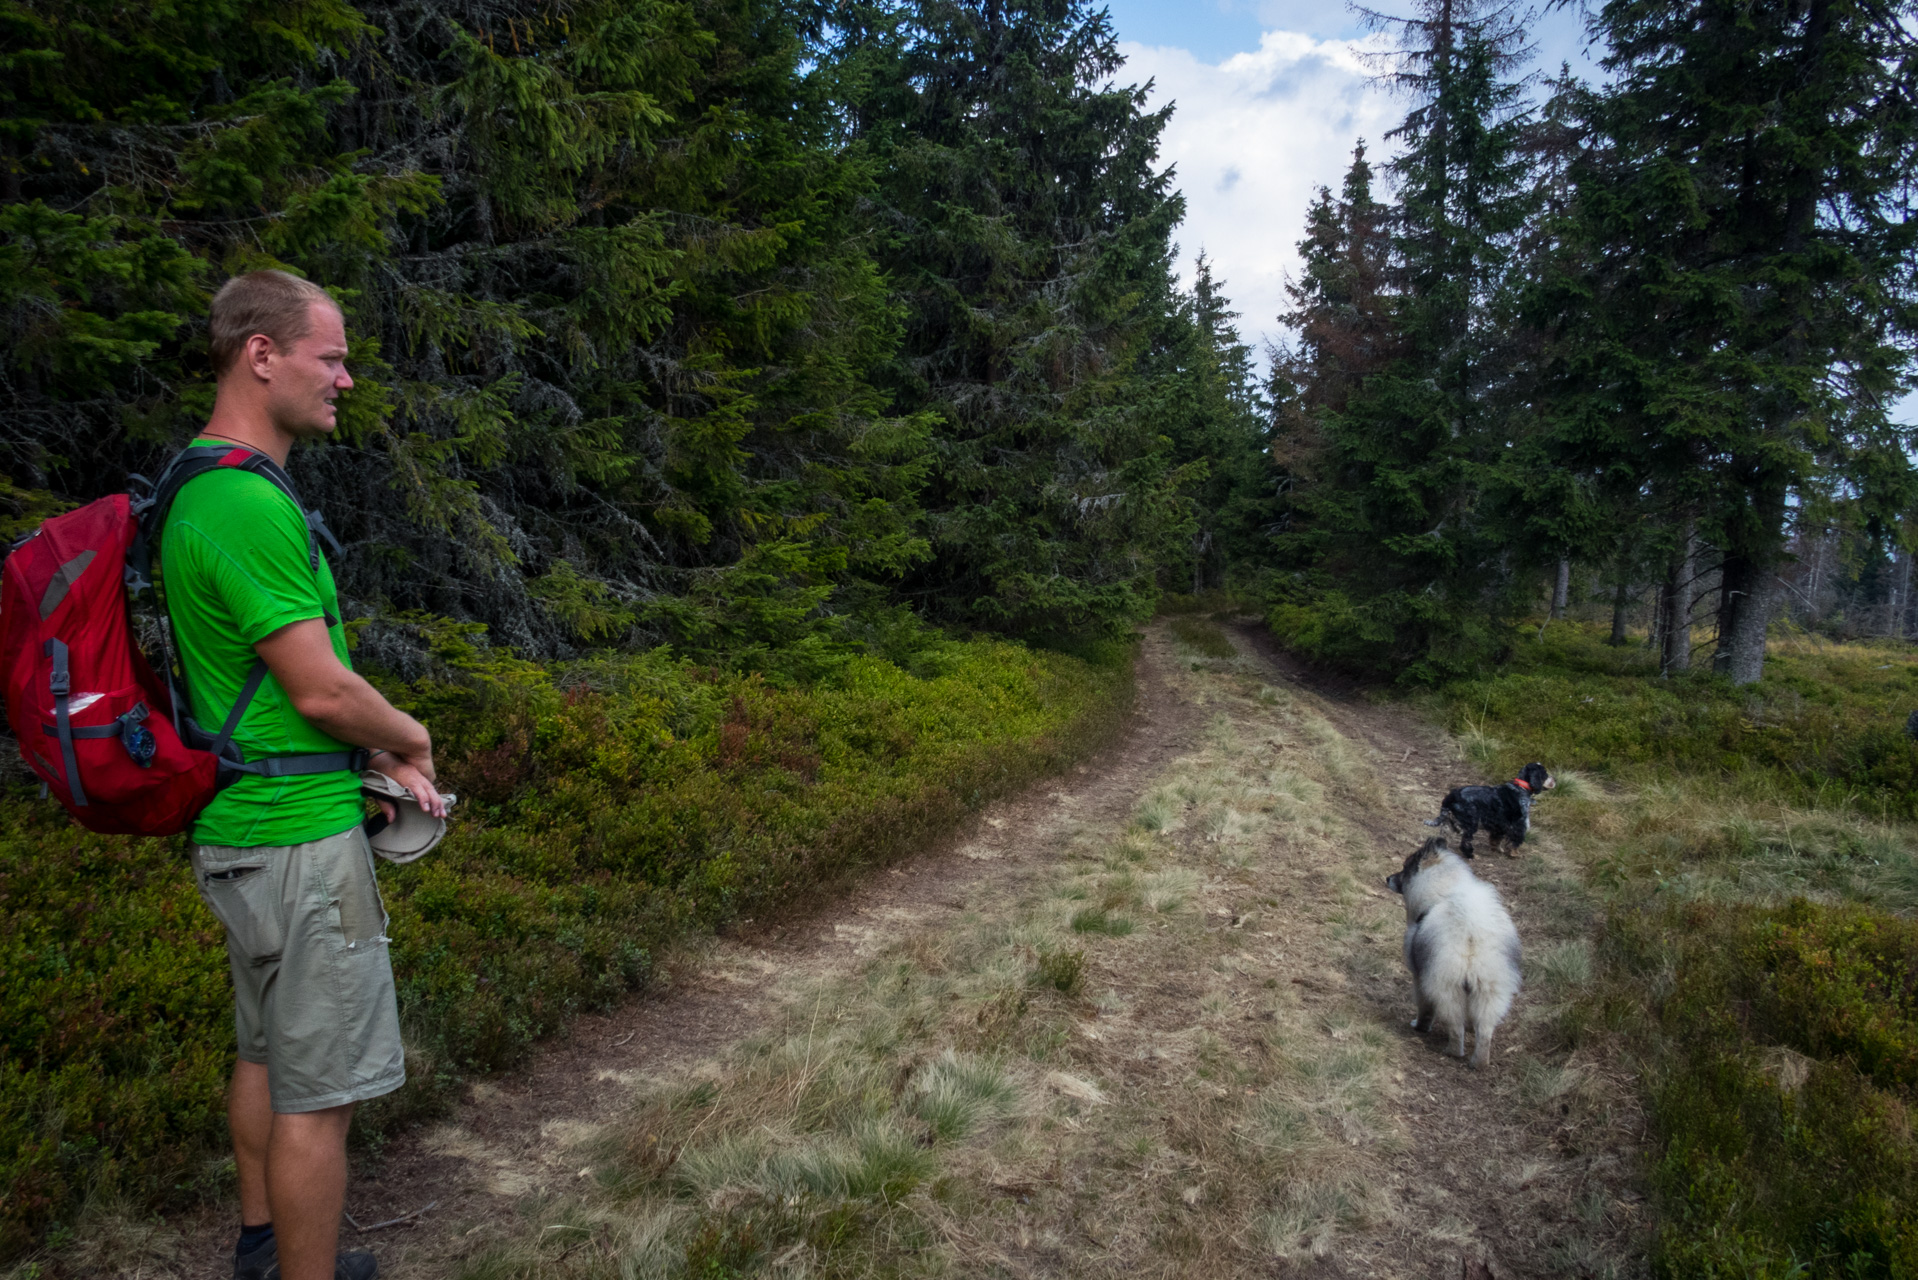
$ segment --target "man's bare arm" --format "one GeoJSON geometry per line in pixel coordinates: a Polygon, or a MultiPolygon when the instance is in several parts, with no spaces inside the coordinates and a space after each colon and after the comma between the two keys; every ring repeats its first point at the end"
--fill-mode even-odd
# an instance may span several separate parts
{"type": "Polygon", "coordinates": [[[376,759],[372,766],[410,789],[425,811],[442,818],[446,808],[433,785],[435,776],[430,735],[420,722],[394,707],[363,678],[348,669],[335,655],[324,620],[316,618],[289,624],[253,646],[288,695],[295,709],[317,728],[340,741],[389,753],[376,759]]]}

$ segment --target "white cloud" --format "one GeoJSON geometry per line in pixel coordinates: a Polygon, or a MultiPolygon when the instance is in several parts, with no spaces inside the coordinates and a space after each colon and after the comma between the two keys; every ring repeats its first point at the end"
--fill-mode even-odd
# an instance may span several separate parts
{"type": "Polygon", "coordinates": [[[1182,270],[1189,283],[1191,262],[1202,248],[1209,255],[1240,318],[1241,333],[1253,344],[1282,335],[1277,316],[1289,305],[1283,287],[1286,275],[1299,270],[1296,245],[1303,235],[1305,214],[1320,185],[1338,190],[1355,142],[1363,136],[1376,168],[1388,150],[1382,136],[1401,119],[1405,106],[1371,81],[1374,73],[1364,55],[1381,39],[1319,39],[1295,31],[1266,31],[1257,50],[1235,54],[1216,66],[1202,63],[1185,49],[1122,43],[1128,81],[1155,80],[1153,106],[1172,100],[1177,108],[1162,137],[1161,160],[1177,166],[1176,180],[1187,199],[1187,219],[1178,232],[1182,270]]]}

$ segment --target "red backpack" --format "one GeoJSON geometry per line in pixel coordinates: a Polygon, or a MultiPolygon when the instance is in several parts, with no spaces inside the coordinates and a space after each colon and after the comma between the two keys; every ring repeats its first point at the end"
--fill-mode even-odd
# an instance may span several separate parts
{"type": "MultiPolygon", "coordinates": [[[[283,490],[303,512],[290,480],[270,458],[248,448],[192,445],[173,460],[147,500],[116,494],[48,520],[14,547],[0,574],[0,671],[10,726],[28,765],[82,826],[100,833],[159,836],[183,832],[220,789],[243,774],[281,776],[364,768],[365,750],[247,760],[231,738],[268,671],[263,661],[255,661],[223,726],[210,735],[191,719],[183,679],[169,660],[163,681],[134,641],[129,598],[145,590],[167,511],[185,483],[217,468],[236,467],[261,475],[283,490]]],[[[317,532],[340,549],[315,512],[307,512],[310,563],[318,573],[317,532]]]]}

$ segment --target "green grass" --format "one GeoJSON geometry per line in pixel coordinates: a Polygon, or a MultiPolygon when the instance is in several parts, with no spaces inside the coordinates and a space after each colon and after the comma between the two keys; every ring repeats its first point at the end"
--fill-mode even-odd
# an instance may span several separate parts
{"type": "Polygon", "coordinates": [[[1706,780],[1739,796],[1829,810],[1852,810],[1883,818],[1918,818],[1918,743],[1903,734],[1906,717],[1918,707],[1918,662],[1906,646],[1841,645],[1810,638],[1773,641],[1764,681],[1741,689],[1709,674],[1709,644],[1695,670],[1660,680],[1653,655],[1640,644],[1612,648],[1597,627],[1558,623],[1543,641],[1522,640],[1507,667],[1494,676],[1448,684],[1440,696],[1448,726],[1486,757],[1522,764],[1530,758],[1615,779],[1706,780]]]}
{"type": "Polygon", "coordinates": [[[1537,955],[1530,967],[1569,1046],[1582,1054],[1622,1054],[1638,1071],[1651,1124],[1648,1178],[1655,1202],[1652,1269],[1662,1277],[1885,1277],[1918,1275],[1918,1147],[1907,1116],[1918,1095],[1918,837],[1918,748],[1901,731],[1918,698],[1918,664],[1908,646],[1842,645],[1807,639],[1774,639],[1763,682],[1741,690],[1700,670],[1662,681],[1643,647],[1608,647],[1598,627],[1553,623],[1542,640],[1526,639],[1502,674],[1452,683],[1428,697],[1490,779],[1537,758],[1555,770],[1562,785],[1538,807],[1536,822],[1581,858],[1600,921],[1590,950],[1566,944],[1537,955]]]}
{"type": "MultiPolygon", "coordinates": [[[[410,1069],[406,1089],[361,1109],[363,1141],[444,1105],[460,1079],[512,1066],[580,1011],[604,1006],[646,982],[662,947],[803,894],[859,866],[901,855],[980,805],[1076,759],[1119,724],[1130,683],[1121,654],[1102,664],[993,641],[936,641],[904,667],[859,657],[811,688],[777,688],[758,677],[699,668],[659,653],[543,667],[473,647],[458,629],[428,629],[444,666],[434,677],[387,691],[435,729],[444,784],[462,796],[459,820],[433,856],[407,867],[382,867],[410,1069]]],[[[234,1043],[221,931],[192,890],[181,842],[89,836],[15,784],[0,816],[0,1257],[40,1242],[54,1243],[89,1196],[151,1206],[188,1200],[230,1184],[221,1101],[234,1043]]],[[[864,1148],[853,1163],[881,1178],[904,1175],[864,1148]]],[[[743,1244],[712,1241],[715,1266],[743,1244]]]]}
{"type": "Polygon", "coordinates": [[[1071,917],[1070,926],[1075,933],[1090,933],[1116,937],[1127,936],[1135,930],[1135,922],[1127,916],[1113,913],[1103,908],[1087,908],[1077,912],[1071,917]]]}
{"type": "Polygon", "coordinates": [[[1229,659],[1235,657],[1237,651],[1231,641],[1214,622],[1188,615],[1174,615],[1168,625],[1175,638],[1187,648],[1206,657],[1217,659],[1229,659]]]}

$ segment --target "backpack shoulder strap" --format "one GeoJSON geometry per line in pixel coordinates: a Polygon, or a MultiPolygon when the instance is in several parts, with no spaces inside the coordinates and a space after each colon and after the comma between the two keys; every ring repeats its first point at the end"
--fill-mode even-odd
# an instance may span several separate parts
{"type": "Polygon", "coordinates": [[[139,504],[140,534],[135,571],[142,580],[149,579],[154,550],[158,547],[168,512],[184,486],[200,476],[219,469],[236,468],[261,476],[285,494],[302,517],[306,527],[310,567],[317,573],[319,565],[318,538],[323,536],[335,556],[344,550],[317,510],[305,509],[289,475],[265,454],[246,446],[190,445],[173,458],[154,486],[152,497],[139,504]]]}
{"type": "MultiPolygon", "coordinates": [[[[306,527],[310,568],[317,574],[319,565],[318,537],[323,536],[336,556],[344,550],[317,510],[305,509],[289,475],[265,454],[246,446],[189,445],[173,458],[153,488],[152,496],[137,504],[139,527],[130,553],[129,578],[142,587],[152,579],[153,552],[159,546],[168,512],[184,486],[200,476],[223,468],[237,468],[261,476],[285,494],[302,516],[306,527]]],[[[176,727],[191,744],[220,757],[223,777],[242,772],[275,777],[344,770],[355,772],[364,769],[369,753],[361,747],[346,752],[271,758],[252,762],[241,760],[237,748],[229,749],[230,741],[269,670],[263,660],[253,663],[218,735],[205,735],[183,712],[186,705],[183,665],[177,672],[169,654],[167,675],[173,694],[176,727]]],[[[328,615],[328,625],[337,621],[328,615]]]]}

